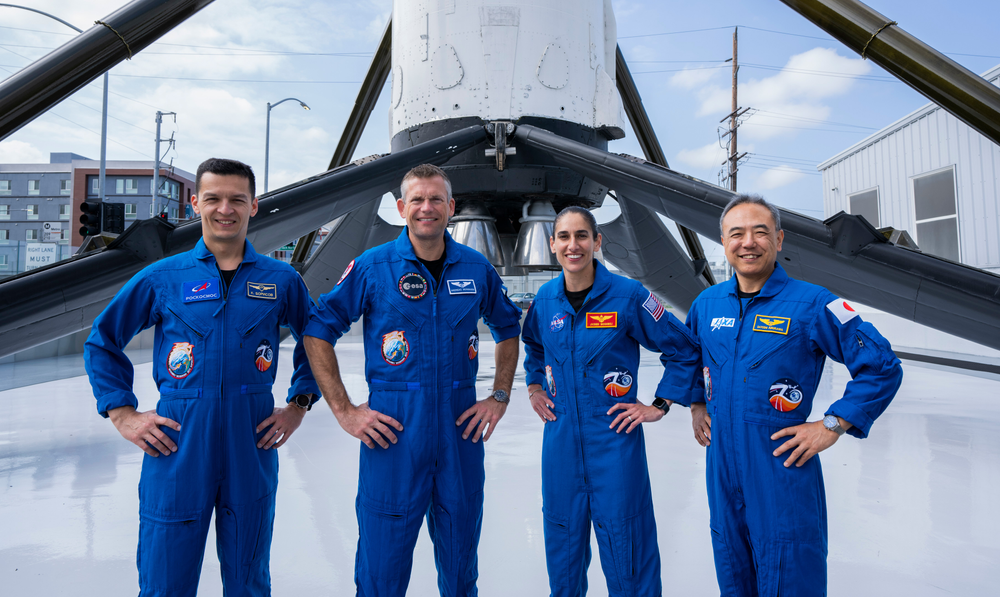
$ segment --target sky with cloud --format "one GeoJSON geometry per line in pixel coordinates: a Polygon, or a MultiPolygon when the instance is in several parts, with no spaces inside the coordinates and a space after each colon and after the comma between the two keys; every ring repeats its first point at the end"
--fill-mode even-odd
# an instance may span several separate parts
{"type": "MultiPolygon", "coordinates": [[[[739,26],[739,106],[748,108],[738,133],[738,150],[748,154],[739,172],[739,190],[760,192],[780,205],[814,217],[823,217],[821,180],[816,165],[928,102],[873,63],[867,62],[777,0],[717,0],[711,3],[668,0],[613,0],[620,44],[671,167],[716,184],[726,156],[720,121],[730,112],[733,26],[739,26]]],[[[295,102],[286,102],[271,112],[270,189],[274,189],[325,170],[342,131],[373,52],[391,12],[391,0],[285,1],[217,0],[135,57],[113,68],[110,78],[108,159],[152,160],[156,110],[178,113],[164,119],[162,136],[177,141],[164,160],[191,172],[208,156],[241,158],[263,172],[266,105],[294,96],[312,107],[306,112],[295,102]]],[[[1000,63],[994,28],[1000,17],[1000,3],[977,0],[934,1],[872,0],[868,4],[914,35],[978,74],[1000,63]]],[[[75,152],[95,159],[99,156],[101,87],[100,78],[0,143],[0,162],[45,162],[50,152],[75,152]]],[[[37,14],[0,7],[0,78],[5,78],[69,39],[73,31],[37,14]]],[[[121,0],[94,0],[70,3],[63,0],[21,0],[24,4],[54,14],[84,29],[122,6],[121,0]]],[[[387,95],[384,91],[355,156],[388,152],[387,95]]],[[[626,139],[611,143],[611,151],[642,155],[630,129],[626,139]]]]}

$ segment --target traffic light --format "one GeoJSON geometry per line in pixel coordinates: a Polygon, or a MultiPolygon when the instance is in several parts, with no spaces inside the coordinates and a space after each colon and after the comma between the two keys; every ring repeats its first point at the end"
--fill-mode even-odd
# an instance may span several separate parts
{"type": "Polygon", "coordinates": [[[120,234],[124,232],[125,226],[125,205],[122,203],[104,203],[102,222],[103,232],[107,234],[120,234]]]}
{"type": "Polygon", "coordinates": [[[101,234],[102,216],[102,208],[104,204],[101,202],[85,202],[81,204],[81,215],[79,220],[82,225],[80,231],[81,236],[97,236],[101,234]]]}

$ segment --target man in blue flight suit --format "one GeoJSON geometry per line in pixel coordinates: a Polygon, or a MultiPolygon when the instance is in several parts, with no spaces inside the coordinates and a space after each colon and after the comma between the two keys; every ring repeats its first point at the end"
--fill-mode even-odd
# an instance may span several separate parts
{"type": "Polygon", "coordinates": [[[695,396],[699,350],[691,333],[640,283],[609,272],[594,256],[602,241],[592,212],[579,207],[567,207],[557,216],[550,244],[564,272],[541,287],[524,322],[526,381],[533,409],[545,423],[542,450],[542,488],[546,560],[552,597],[580,597],[588,592],[587,571],[591,558],[591,520],[594,527],[609,595],[620,597],[657,597],[662,594],[661,567],[642,425],[660,420],[675,400],[687,407],[695,396]],[[639,402],[636,376],[640,363],[639,345],[658,352],[664,369],[650,406],[639,402]]]}
{"type": "Polygon", "coordinates": [[[827,526],[825,494],[818,453],[832,446],[845,432],[861,439],[867,436],[874,420],[885,410],[901,384],[902,369],[888,342],[841,298],[818,286],[789,278],[776,259],[783,240],[779,211],[759,196],[739,195],[727,205],[720,221],[723,247],[736,276],[703,292],[693,304],[686,321],[701,343],[705,400],[691,405],[696,440],[707,449],[707,482],[717,577],[723,596],[826,595],[827,526]],[[822,420],[806,423],[827,356],[845,365],[853,377],[842,397],[828,408],[822,420]]]}
{"type": "Polygon", "coordinates": [[[454,241],[445,228],[456,207],[446,173],[434,166],[422,164],[404,176],[397,206],[407,226],[396,240],[365,252],[348,266],[334,290],[322,296],[306,329],[304,341],[317,381],[341,427],[362,441],[359,485],[356,507],[360,533],[355,573],[358,596],[404,596],[412,567],[412,552],[425,514],[434,548],[441,596],[476,596],[477,548],[480,535],[485,474],[483,447],[506,410],[517,360],[520,311],[506,298],[501,281],[493,266],[481,254],[454,241]],[[362,314],[369,401],[356,406],[351,403],[341,379],[333,345],[362,314]],[[477,403],[475,389],[479,360],[478,319],[485,318],[496,344],[496,373],[491,396],[477,403]]]}
{"type": "Polygon", "coordinates": [[[145,452],[139,488],[140,522],[137,561],[141,596],[196,595],[208,529],[214,510],[216,518],[217,548],[226,596],[262,596],[270,594],[269,556],[274,516],[278,466],[276,450],[295,432],[318,392],[301,343],[296,346],[293,358],[295,367],[286,407],[275,407],[271,389],[276,376],[280,326],[289,326],[297,337],[307,323],[311,301],[301,277],[285,263],[257,254],[246,238],[249,219],[257,212],[253,172],[247,165],[231,160],[209,159],[198,167],[192,206],[201,219],[203,237],[193,250],[158,261],[132,277],[95,321],[83,355],[101,416],[109,417],[122,435],[145,452]],[[138,412],[133,386],[133,366],[122,350],[138,332],[156,326],[152,372],[161,396],[154,411],[138,412]]]}

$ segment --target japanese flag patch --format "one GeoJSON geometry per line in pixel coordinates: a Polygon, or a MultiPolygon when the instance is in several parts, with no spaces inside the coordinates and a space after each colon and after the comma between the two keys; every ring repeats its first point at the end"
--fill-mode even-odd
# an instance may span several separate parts
{"type": "Polygon", "coordinates": [[[858,314],[844,299],[838,298],[825,305],[831,311],[841,324],[845,324],[853,318],[858,316],[858,314]]]}

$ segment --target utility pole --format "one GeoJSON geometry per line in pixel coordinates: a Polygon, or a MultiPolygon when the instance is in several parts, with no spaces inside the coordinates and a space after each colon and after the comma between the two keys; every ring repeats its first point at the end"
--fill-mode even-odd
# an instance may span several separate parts
{"type": "Polygon", "coordinates": [[[176,124],[176,113],[172,112],[166,112],[156,111],[156,118],[155,158],[151,199],[154,213],[159,193],[160,146],[161,141],[169,141],[168,152],[174,145],[173,133],[169,140],[162,140],[160,137],[162,118],[165,115],[173,115],[176,124]]]}
{"type": "Polygon", "coordinates": [[[729,137],[728,143],[729,155],[727,159],[723,164],[726,168],[723,182],[728,182],[729,187],[733,192],[737,192],[737,175],[739,162],[747,153],[739,154],[737,144],[737,130],[740,123],[739,118],[747,112],[749,108],[739,109],[738,104],[738,28],[735,28],[733,36],[732,75],[732,112],[720,121],[720,123],[730,120],[729,130],[722,135],[729,137]]]}

